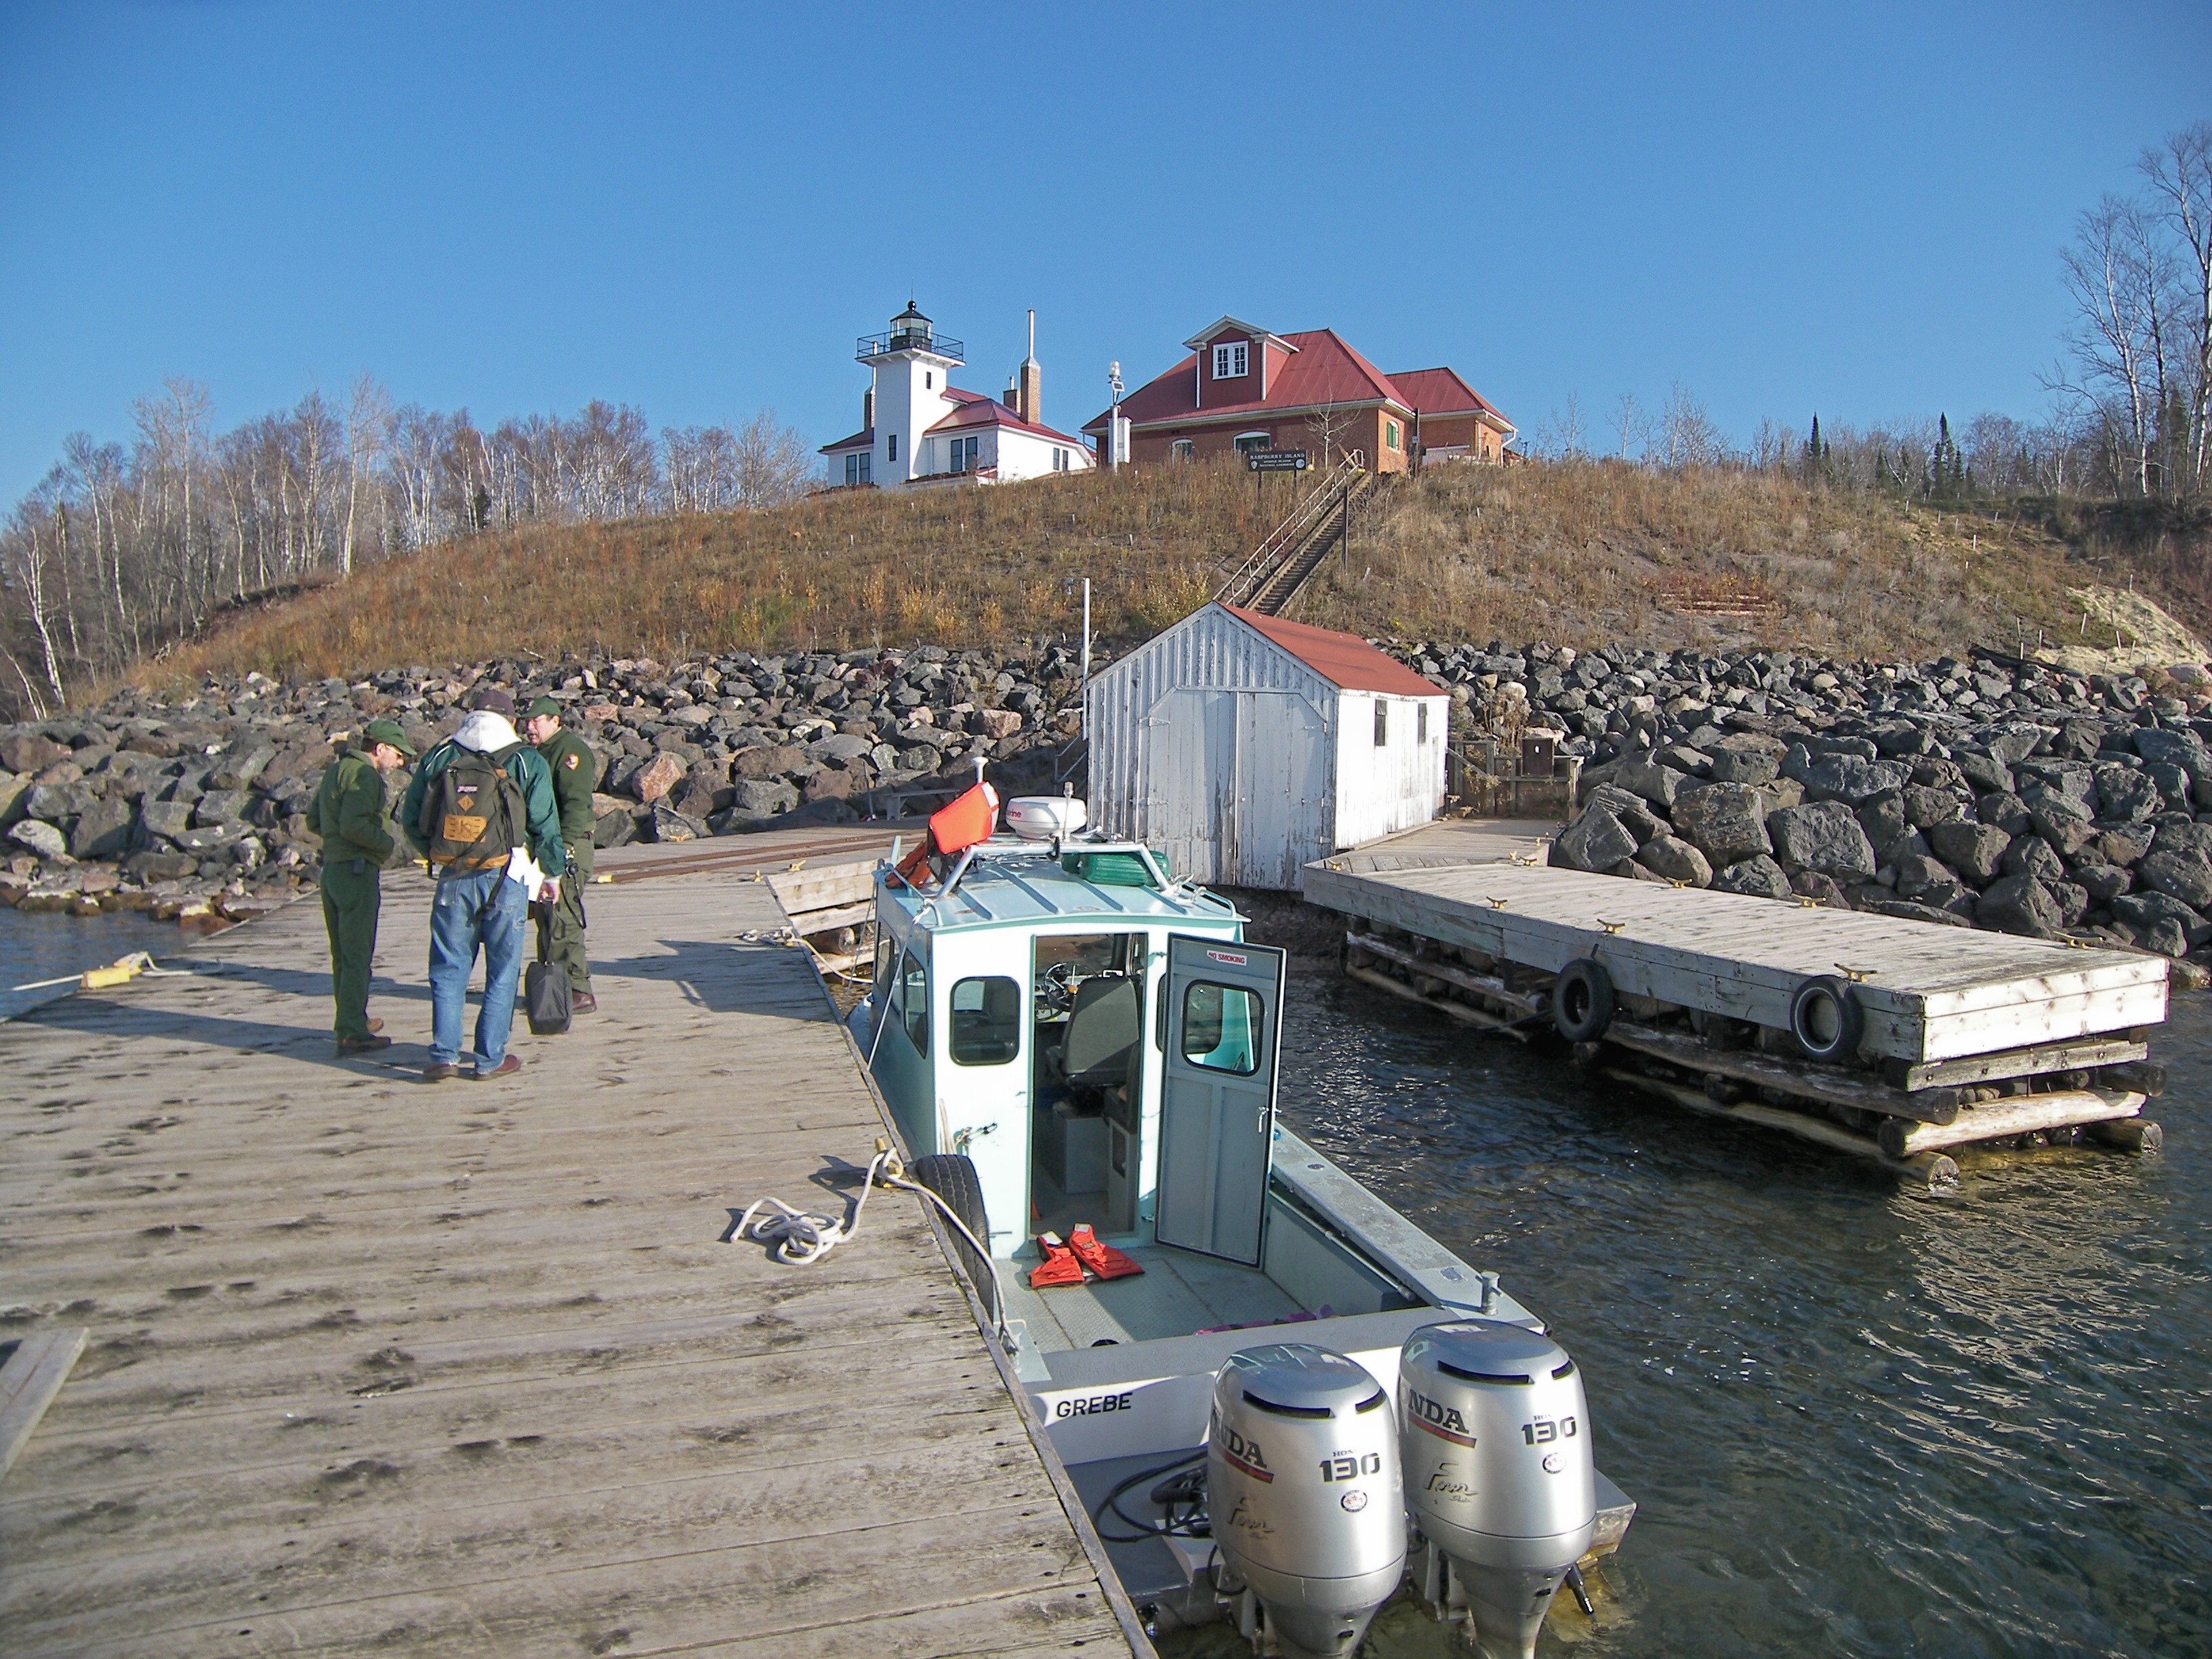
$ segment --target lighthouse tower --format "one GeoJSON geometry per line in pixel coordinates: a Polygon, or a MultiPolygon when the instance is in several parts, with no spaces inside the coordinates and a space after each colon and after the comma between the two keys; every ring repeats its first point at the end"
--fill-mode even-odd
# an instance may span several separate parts
{"type": "Polygon", "coordinates": [[[869,400],[874,438],[872,461],[873,478],[879,484],[897,484],[934,469],[923,464],[921,436],[956,407],[946,376],[964,362],[963,342],[935,335],[933,324],[911,301],[904,310],[891,319],[887,332],[860,339],[855,359],[872,368],[872,386],[869,400]]]}

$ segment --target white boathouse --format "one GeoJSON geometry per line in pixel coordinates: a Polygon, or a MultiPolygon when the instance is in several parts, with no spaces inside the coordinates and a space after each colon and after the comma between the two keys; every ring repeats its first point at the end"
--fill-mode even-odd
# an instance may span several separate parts
{"type": "Polygon", "coordinates": [[[1208,884],[1294,890],[1302,864],[1434,819],[1443,800],[1449,697],[1443,690],[1358,637],[1216,603],[1206,605],[1097,673],[1085,694],[1091,814],[1109,835],[1144,842],[1168,854],[1174,873],[1208,884]]]}

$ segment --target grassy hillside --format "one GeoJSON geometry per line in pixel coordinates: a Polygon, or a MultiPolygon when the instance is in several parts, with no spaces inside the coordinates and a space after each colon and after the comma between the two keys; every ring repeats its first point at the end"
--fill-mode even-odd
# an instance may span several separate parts
{"type": "MultiPolygon", "coordinates": [[[[873,644],[985,645],[1076,630],[1075,578],[1093,580],[1095,625],[1109,643],[1143,638],[1194,608],[1295,500],[1296,483],[1219,465],[1066,477],[1012,487],[836,494],[772,513],[665,518],[493,533],[364,568],[351,580],[234,616],[146,672],[165,678],[210,670],[308,676],[574,648],[678,658],[706,649],[850,648],[873,644]]],[[[2083,608],[2073,593],[2101,573],[2069,556],[2060,518],[1933,509],[1808,489],[1787,479],[1718,471],[1669,477],[1600,461],[1498,470],[1447,465],[1382,486],[1356,519],[1349,558],[1331,560],[1292,614],[1370,635],[1703,647],[1753,642],[1848,657],[1924,656],[1984,642],[2071,635],[2083,608]]]]}

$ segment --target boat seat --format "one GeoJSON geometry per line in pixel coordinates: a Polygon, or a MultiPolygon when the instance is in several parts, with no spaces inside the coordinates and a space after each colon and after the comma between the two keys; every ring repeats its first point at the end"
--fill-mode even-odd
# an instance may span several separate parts
{"type": "Polygon", "coordinates": [[[1049,1066],[1087,1104],[1086,1115],[1103,1111],[1104,1092],[1126,1083],[1133,1054],[1141,1036],[1141,1006],[1135,981],[1125,975],[1099,975],[1085,979],[1078,986],[1061,1043],[1047,1052],[1049,1066]]]}

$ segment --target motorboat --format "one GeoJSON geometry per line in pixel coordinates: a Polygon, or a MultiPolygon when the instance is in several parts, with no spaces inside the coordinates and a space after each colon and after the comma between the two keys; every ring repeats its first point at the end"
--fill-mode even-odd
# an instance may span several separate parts
{"type": "Polygon", "coordinates": [[[1176,878],[1154,848],[1084,833],[1082,802],[1038,797],[1010,803],[1003,829],[957,850],[891,855],[874,872],[874,977],[848,1024],[902,1138],[908,1170],[959,1217],[974,1243],[947,1230],[1027,1402],[1091,1514],[1116,1577],[1155,1631],[1232,1618],[1263,1653],[1348,1655],[1381,1604],[1404,1592],[1468,1623],[1482,1651],[1524,1656],[1562,1583],[1582,1596],[1581,1566],[1618,1548],[1635,1506],[1595,1469],[1580,1375],[1539,1316],[1278,1121],[1286,952],[1246,939],[1246,918],[1228,898],[1176,878]],[[1109,1270],[1066,1278],[1069,1240],[1109,1270]]]}

